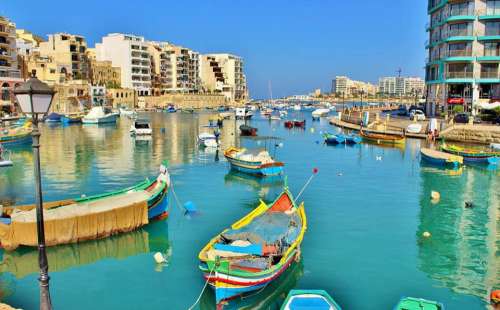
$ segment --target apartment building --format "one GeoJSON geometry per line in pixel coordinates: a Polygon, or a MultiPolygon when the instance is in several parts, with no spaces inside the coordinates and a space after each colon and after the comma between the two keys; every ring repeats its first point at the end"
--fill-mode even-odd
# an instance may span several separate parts
{"type": "Polygon", "coordinates": [[[418,77],[409,77],[404,79],[404,93],[407,95],[416,95],[420,96],[424,95],[425,85],[425,81],[422,79],[418,77]]]}
{"type": "Polygon", "coordinates": [[[201,55],[200,60],[200,76],[202,84],[201,87],[202,91],[208,93],[223,93],[225,84],[224,74],[222,73],[222,69],[219,65],[214,56],[205,55],[201,55]]]}
{"type": "Polygon", "coordinates": [[[0,77],[16,78],[20,78],[20,73],[18,65],[16,43],[15,24],[8,19],[4,17],[0,16],[0,77]]]}
{"type": "Polygon", "coordinates": [[[81,79],[86,81],[89,77],[89,63],[86,55],[87,45],[85,38],[82,36],[64,33],[48,34],[48,41],[39,43],[39,49],[40,57],[50,57],[57,66],[57,70],[62,74],[66,74],[70,79],[77,80],[81,79]]]}
{"type": "Polygon", "coordinates": [[[332,83],[332,93],[341,94],[348,96],[353,95],[357,95],[362,93],[368,95],[375,95],[377,91],[377,87],[371,83],[360,81],[352,80],[345,76],[336,76],[332,83]]]}
{"type": "Polygon", "coordinates": [[[102,38],[102,43],[97,43],[95,48],[96,60],[101,61],[110,61],[113,67],[119,67],[121,74],[121,86],[125,88],[131,88],[137,91],[140,96],[149,96],[152,94],[151,71],[151,63],[150,54],[148,50],[148,44],[143,37],[128,34],[112,33],[102,38]]]}
{"type": "Polygon", "coordinates": [[[148,46],[148,50],[150,54],[151,68],[152,94],[156,95],[160,95],[166,93],[174,88],[173,75],[173,65],[172,61],[174,52],[170,48],[170,44],[166,42],[149,42],[148,46]]]}
{"type": "Polygon", "coordinates": [[[27,30],[23,29],[16,29],[16,46],[18,54],[24,57],[29,57],[35,53],[39,52],[39,44],[45,41],[43,38],[34,34],[27,30]]]}
{"type": "Polygon", "coordinates": [[[500,78],[499,74],[500,54],[500,0],[478,0],[462,1],[428,0],[428,13],[430,21],[426,27],[430,37],[426,45],[428,52],[428,58],[426,63],[427,113],[432,115],[444,111],[448,111],[458,104],[464,106],[465,110],[475,112],[475,106],[484,101],[488,102],[500,99],[500,78]]]}
{"type": "Polygon", "coordinates": [[[209,54],[205,55],[208,56],[218,63],[218,65],[221,69],[222,74],[224,79],[224,83],[223,92],[229,100],[234,101],[240,101],[244,100],[248,98],[248,93],[247,86],[246,77],[243,72],[243,62],[242,58],[234,55],[225,53],[219,54],[209,54]]]}

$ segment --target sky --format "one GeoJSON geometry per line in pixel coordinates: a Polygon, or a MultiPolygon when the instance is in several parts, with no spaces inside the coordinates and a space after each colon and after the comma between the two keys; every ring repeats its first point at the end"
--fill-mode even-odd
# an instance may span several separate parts
{"type": "Polygon", "coordinates": [[[332,79],[337,75],[346,75],[353,79],[376,83],[381,76],[396,76],[400,67],[404,76],[424,76],[426,34],[425,30],[427,1],[403,0],[363,0],[359,1],[343,0],[176,0],[91,0],[79,1],[57,0],[0,0],[0,13],[15,22],[18,28],[26,29],[45,38],[47,34],[59,32],[73,33],[85,36],[90,48],[108,33],[118,32],[141,35],[150,40],[166,41],[204,53],[227,52],[244,57],[244,70],[246,74],[251,98],[268,98],[272,89],[273,98],[297,94],[306,94],[319,87],[324,92],[330,92],[332,79]]]}

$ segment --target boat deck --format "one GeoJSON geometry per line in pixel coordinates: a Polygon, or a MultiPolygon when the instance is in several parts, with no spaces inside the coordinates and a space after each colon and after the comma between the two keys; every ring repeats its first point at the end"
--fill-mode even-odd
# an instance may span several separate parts
{"type": "Polygon", "coordinates": [[[425,155],[434,158],[441,159],[445,160],[456,161],[458,160],[460,156],[455,155],[439,151],[427,148],[421,148],[421,152],[425,155]]]}

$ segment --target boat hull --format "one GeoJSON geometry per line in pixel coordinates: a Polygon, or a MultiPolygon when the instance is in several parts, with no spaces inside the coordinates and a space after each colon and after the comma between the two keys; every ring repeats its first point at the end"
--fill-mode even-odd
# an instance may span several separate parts
{"type": "Polygon", "coordinates": [[[366,133],[362,131],[361,130],[360,134],[363,140],[379,144],[399,145],[405,143],[405,137],[403,136],[399,136],[384,134],[378,134],[366,133]]]}
{"type": "Polygon", "coordinates": [[[82,119],[82,123],[87,124],[103,124],[116,123],[118,116],[117,114],[111,114],[101,118],[86,118],[86,117],[82,119]]]}
{"type": "Polygon", "coordinates": [[[425,154],[421,152],[421,159],[426,162],[433,165],[443,167],[459,168],[460,164],[458,161],[447,161],[446,159],[436,158],[425,154]]]}
{"type": "Polygon", "coordinates": [[[260,162],[249,162],[240,160],[227,156],[225,156],[230,164],[231,169],[237,171],[249,174],[261,176],[271,176],[282,175],[283,171],[284,164],[280,162],[276,162],[269,164],[263,164],[260,162]]]}
{"type": "Polygon", "coordinates": [[[82,118],[80,117],[73,117],[61,116],[61,122],[64,124],[71,124],[80,123],[82,122],[82,118]]]}
{"type": "Polygon", "coordinates": [[[441,148],[443,152],[463,157],[463,161],[470,163],[487,164],[491,164],[495,165],[499,163],[499,156],[497,156],[498,152],[489,152],[491,153],[485,152],[486,153],[479,152],[463,151],[456,149],[452,147],[442,146],[441,148]]]}

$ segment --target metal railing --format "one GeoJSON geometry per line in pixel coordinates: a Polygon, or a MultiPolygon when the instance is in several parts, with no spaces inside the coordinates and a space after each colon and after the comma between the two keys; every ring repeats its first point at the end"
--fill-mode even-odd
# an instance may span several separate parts
{"type": "Polygon", "coordinates": [[[499,77],[498,72],[499,71],[481,71],[481,78],[488,78],[497,79],[499,77]]]}
{"type": "Polygon", "coordinates": [[[450,9],[448,16],[448,17],[455,16],[461,16],[474,15],[474,8],[472,7],[453,7],[453,5],[450,9]]]}
{"type": "Polygon", "coordinates": [[[499,36],[500,34],[500,29],[490,29],[486,28],[485,35],[488,36],[499,36]]]}
{"type": "Polygon", "coordinates": [[[472,49],[467,49],[463,50],[449,50],[447,53],[447,57],[455,57],[468,56],[472,56],[472,49]]]}
{"type": "Polygon", "coordinates": [[[452,79],[455,78],[472,78],[473,76],[473,72],[471,71],[452,71],[446,73],[446,78],[452,79]]]}
{"type": "Polygon", "coordinates": [[[442,38],[445,39],[449,37],[460,36],[472,36],[473,34],[473,33],[472,29],[451,29],[442,33],[442,38]]]}

